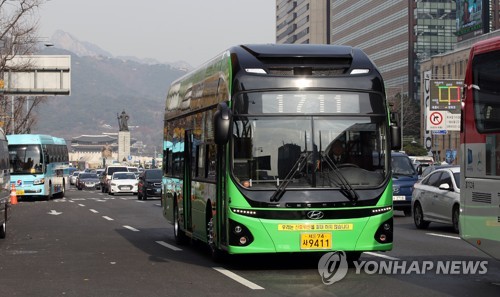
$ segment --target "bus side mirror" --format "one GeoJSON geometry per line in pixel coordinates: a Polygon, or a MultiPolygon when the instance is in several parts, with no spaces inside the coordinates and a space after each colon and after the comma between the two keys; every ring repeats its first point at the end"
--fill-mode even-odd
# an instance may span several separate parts
{"type": "Polygon", "coordinates": [[[229,108],[225,102],[221,102],[218,106],[217,110],[214,114],[214,137],[216,145],[223,145],[227,143],[229,139],[230,125],[232,118],[231,112],[229,108]]]}
{"type": "Polygon", "coordinates": [[[394,150],[400,150],[401,148],[401,140],[402,142],[401,135],[401,128],[400,126],[392,125],[390,126],[391,138],[391,145],[392,145],[391,149],[394,150]]]}

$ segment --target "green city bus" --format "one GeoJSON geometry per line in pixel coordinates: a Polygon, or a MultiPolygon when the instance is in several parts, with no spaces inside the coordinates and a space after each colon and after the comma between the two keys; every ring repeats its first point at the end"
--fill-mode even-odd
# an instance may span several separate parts
{"type": "Polygon", "coordinates": [[[178,244],[193,239],[207,243],[214,258],[229,254],[345,251],[349,259],[356,260],[363,251],[386,251],[392,249],[393,231],[392,183],[390,165],[391,149],[399,149],[401,140],[396,115],[390,113],[386,99],[383,80],[378,70],[365,53],[359,49],[345,46],[321,45],[268,45],[237,45],[172,83],[167,94],[164,123],[164,148],[162,194],[163,215],[174,227],[174,234],[178,244]]]}

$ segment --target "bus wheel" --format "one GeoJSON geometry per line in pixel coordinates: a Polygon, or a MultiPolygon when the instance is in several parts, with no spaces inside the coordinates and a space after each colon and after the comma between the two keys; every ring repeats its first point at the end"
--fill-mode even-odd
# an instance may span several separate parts
{"type": "Polygon", "coordinates": [[[214,223],[213,218],[211,214],[208,215],[207,224],[207,242],[212,259],[215,262],[221,262],[224,260],[225,256],[224,252],[219,249],[216,245],[214,240],[215,236],[214,228],[214,223]]]}
{"type": "Polygon", "coordinates": [[[354,252],[346,252],[347,261],[349,266],[352,267],[353,267],[354,263],[358,261],[361,255],[361,252],[356,252],[352,251],[354,252]]]}
{"type": "Polygon", "coordinates": [[[6,222],[5,222],[1,225],[0,226],[0,238],[5,238],[6,236],[6,222]]]}
{"type": "Polygon", "coordinates": [[[459,233],[459,206],[457,205],[456,204],[453,208],[452,214],[452,218],[453,226],[455,233],[459,233]]]}
{"type": "Polygon", "coordinates": [[[182,245],[186,244],[188,242],[188,238],[183,230],[180,229],[180,220],[179,211],[177,205],[175,205],[174,208],[174,215],[173,219],[174,223],[174,236],[177,244],[182,245]]]}
{"type": "Polygon", "coordinates": [[[429,226],[430,222],[424,220],[424,215],[420,204],[417,202],[415,204],[413,213],[415,226],[419,229],[425,229],[429,226]]]}

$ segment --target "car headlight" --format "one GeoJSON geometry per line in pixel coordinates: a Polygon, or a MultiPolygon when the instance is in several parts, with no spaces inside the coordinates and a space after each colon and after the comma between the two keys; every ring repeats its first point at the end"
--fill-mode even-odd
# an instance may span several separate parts
{"type": "Polygon", "coordinates": [[[33,182],[34,185],[37,185],[44,184],[45,180],[44,178],[39,178],[41,179],[35,179],[33,182]]]}

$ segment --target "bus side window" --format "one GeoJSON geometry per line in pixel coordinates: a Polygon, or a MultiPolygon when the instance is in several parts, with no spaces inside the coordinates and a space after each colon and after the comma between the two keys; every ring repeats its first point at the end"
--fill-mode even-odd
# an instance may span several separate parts
{"type": "Polygon", "coordinates": [[[500,105],[496,106],[486,106],[486,107],[483,114],[484,118],[484,129],[487,130],[499,130],[500,128],[500,105]]]}
{"type": "Polygon", "coordinates": [[[214,143],[207,145],[207,151],[206,156],[207,156],[206,160],[207,164],[207,177],[211,179],[215,179],[216,173],[216,146],[214,143]]]}

